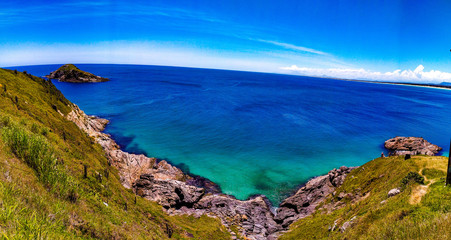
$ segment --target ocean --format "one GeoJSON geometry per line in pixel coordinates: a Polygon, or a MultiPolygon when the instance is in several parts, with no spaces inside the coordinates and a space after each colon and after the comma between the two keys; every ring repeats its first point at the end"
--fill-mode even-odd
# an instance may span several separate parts
{"type": "MultiPolygon", "coordinates": [[[[233,195],[239,199],[244,199],[257,194],[265,194],[275,206],[296,188],[315,176],[326,174],[329,170],[343,166],[358,166],[382,155],[384,141],[395,136],[419,136],[445,149],[439,154],[448,155],[451,132],[451,90],[358,82],[319,78],[261,73],[174,67],[133,65],[77,64],[78,68],[112,80],[104,83],[89,83],[81,84],[52,81],[65,96],[88,114],[100,116],[111,121],[105,130],[127,151],[164,159],[194,174],[206,177],[220,185],[224,193],[233,195]]],[[[43,76],[57,69],[60,65],[12,67],[38,76],[43,76]]]]}

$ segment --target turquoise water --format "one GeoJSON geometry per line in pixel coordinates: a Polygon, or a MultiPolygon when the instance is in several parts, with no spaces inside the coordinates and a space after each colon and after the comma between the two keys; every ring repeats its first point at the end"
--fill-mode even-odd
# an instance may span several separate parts
{"type": "MultiPolygon", "coordinates": [[[[418,87],[363,83],[306,77],[230,71],[152,66],[115,65],[79,65],[81,69],[110,78],[110,83],[80,84],[54,82],[67,98],[78,105],[87,113],[110,119],[111,123],[106,129],[125,150],[165,159],[192,173],[206,177],[219,184],[224,192],[243,200],[254,194],[265,194],[275,205],[297,186],[306,182],[309,178],[326,173],[330,170],[342,166],[357,166],[380,156],[386,139],[396,136],[420,136],[446,149],[441,153],[447,155],[451,133],[451,91],[418,87]]],[[[59,65],[18,67],[19,70],[42,76],[56,69],[59,65]]]]}

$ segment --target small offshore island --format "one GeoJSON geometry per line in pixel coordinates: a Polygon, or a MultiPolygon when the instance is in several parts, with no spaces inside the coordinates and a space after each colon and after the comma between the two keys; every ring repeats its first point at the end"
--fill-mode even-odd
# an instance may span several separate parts
{"type": "MultiPolygon", "coordinates": [[[[185,239],[312,239],[316,238],[347,239],[385,239],[398,238],[421,239],[428,237],[435,239],[446,239],[450,236],[447,230],[451,223],[448,210],[451,206],[451,188],[443,187],[446,174],[446,157],[434,156],[442,149],[419,137],[396,137],[386,141],[385,146],[393,156],[376,158],[359,167],[342,167],[330,171],[326,174],[312,179],[282,202],[275,211],[265,196],[259,195],[243,201],[222,193],[219,187],[207,179],[185,173],[166,161],[122,151],[110,135],[103,132],[108,120],[87,115],[74,104],[67,100],[50,81],[17,71],[0,69],[1,142],[0,161],[4,166],[0,175],[0,199],[4,199],[1,208],[22,204],[21,210],[13,208],[11,216],[5,218],[7,235],[12,235],[19,226],[14,225],[28,220],[30,214],[39,215],[47,235],[55,237],[74,236],[115,239],[128,238],[147,238],[166,239],[170,238],[185,239]],[[15,191],[7,190],[14,185],[15,191]]],[[[17,237],[31,235],[13,235],[17,237]]]]}
{"type": "Polygon", "coordinates": [[[97,76],[91,73],[80,70],[79,68],[72,64],[65,64],[56,70],[52,72],[48,75],[46,77],[50,79],[57,79],[62,82],[81,83],[91,83],[104,82],[109,81],[109,79],[103,77],[97,76]]]}

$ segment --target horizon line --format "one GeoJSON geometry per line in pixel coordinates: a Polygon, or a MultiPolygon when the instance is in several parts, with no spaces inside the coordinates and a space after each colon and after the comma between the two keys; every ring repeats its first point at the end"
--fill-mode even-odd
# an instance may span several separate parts
{"type": "Polygon", "coordinates": [[[321,79],[327,79],[341,81],[346,81],[368,83],[386,84],[399,85],[411,86],[424,87],[437,87],[441,89],[445,89],[450,90],[451,87],[439,84],[444,83],[451,83],[449,82],[443,81],[437,84],[431,83],[405,82],[397,81],[398,82],[393,82],[381,80],[372,80],[353,78],[344,78],[328,76],[300,75],[302,74],[271,72],[267,72],[247,70],[233,69],[227,69],[210,67],[195,67],[185,66],[169,65],[165,65],[130,63],[62,63],[53,63],[51,64],[41,64],[23,65],[0,67],[1,68],[12,70],[14,70],[10,68],[21,67],[46,66],[53,65],[63,65],[67,64],[80,65],[120,65],[143,66],[168,67],[181,68],[202,69],[207,70],[230,71],[237,72],[254,73],[269,74],[289,76],[302,77],[321,79]]]}

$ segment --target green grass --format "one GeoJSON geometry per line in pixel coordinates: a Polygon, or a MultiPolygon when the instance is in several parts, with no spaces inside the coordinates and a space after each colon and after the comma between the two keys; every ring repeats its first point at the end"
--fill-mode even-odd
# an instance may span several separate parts
{"type": "MultiPolygon", "coordinates": [[[[280,239],[451,239],[451,233],[451,187],[445,187],[444,181],[447,158],[443,157],[415,156],[406,161],[401,157],[380,158],[373,160],[354,170],[349,174],[344,183],[336,192],[336,196],[341,192],[358,194],[367,196],[355,202],[344,199],[347,204],[343,208],[333,211],[319,210],[311,216],[296,222],[290,227],[290,231],[283,235],[280,239]],[[423,178],[419,172],[427,177],[425,184],[431,183],[421,201],[417,204],[412,203],[411,198],[418,194],[423,178]],[[349,221],[352,217],[356,217],[351,227],[343,232],[337,230],[329,232],[329,228],[337,220],[337,228],[341,227],[344,222],[349,221]],[[403,192],[389,199],[387,194],[390,189],[404,186],[403,192]]],[[[339,200],[330,195],[325,203],[320,208],[325,206],[329,203],[335,203],[339,200]]]]}
{"type": "MultiPolygon", "coordinates": [[[[168,216],[159,205],[138,197],[136,203],[134,193],[121,185],[117,170],[110,166],[101,147],[65,117],[71,110],[70,103],[51,82],[24,73],[0,69],[0,239],[169,239],[230,239],[230,235],[218,219],[205,216],[198,218],[191,216],[168,216]],[[83,177],[83,165],[88,165],[88,178],[83,177]],[[95,174],[109,172],[100,182],[95,174]]],[[[451,187],[444,187],[448,159],[444,157],[415,156],[408,160],[401,157],[378,158],[352,171],[334,196],[329,196],[316,213],[293,224],[280,239],[451,239],[451,187]],[[337,196],[342,192],[362,196],[358,202],[348,198],[340,200],[344,207],[330,212],[326,208],[339,202],[337,196]],[[422,186],[420,177],[425,177],[424,184],[430,184],[418,204],[412,204],[411,199],[422,186]],[[356,216],[352,226],[344,232],[327,230],[336,222],[337,228],[356,216]],[[388,191],[403,186],[403,192],[388,199],[388,191]]]]}
{"type": "MultiPolygon", "coordinates": [[[[23,127],[10,123],[6,126],[3,126],[2,131],[2,139],[10,149],[18,158],[22,160],[31,168],[35,171],[38,178],[44,185],[52,189],[53,192],[74,202],[78,199],[77,187],[72,178],[66,172],[63,166],[58,163],[53,149],[46,139],[40,135],[29,132],[23,127]]],[[[34,122],[31,126],[31,130],[37,129],[37,125],[34,122]]]]}
{"type": "Polygon", "coordinates": [[[219,220],[204,216],[200,218],[185,216],[172,217],[163,212],[162,207],[154,203],[138,197],[135,205],[135,194],[121,185],[117,170],[109,166],[102,148],[83,132],[73,123],[64,118],[71,110],[70,103],[56,88],[51,82],[24,73],[0,69],[0,239],[90,239],[94,238],[107,239],[168,239],[170,234],[172,239],[210,239],[229,239],[230,235],[221,224],[219,220]],[[83,165],[88,165],[88,178],[83,178],[83,165]],[[100,181],[96,177],[96,173],[110,173],[100,181]]]}

